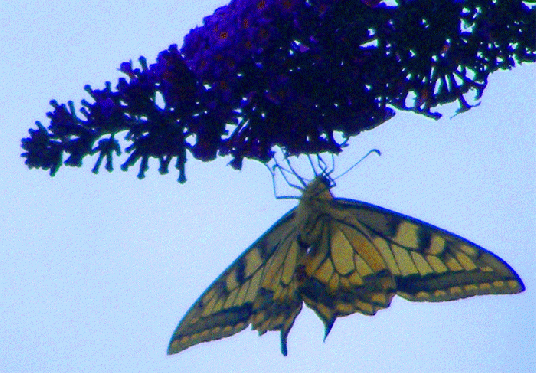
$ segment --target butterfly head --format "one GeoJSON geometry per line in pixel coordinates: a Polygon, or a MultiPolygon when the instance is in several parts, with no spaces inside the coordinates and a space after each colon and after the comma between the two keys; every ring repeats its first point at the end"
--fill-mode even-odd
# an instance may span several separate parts
{"type": "Polygon", "coordinates": [[[313,199],[334,199],[330,191],[330,190],[335,184],[332,178],[330,178],[329,174],[320,174],[315,177],[305,188],[303,191],[302,200],[313,199]]]}

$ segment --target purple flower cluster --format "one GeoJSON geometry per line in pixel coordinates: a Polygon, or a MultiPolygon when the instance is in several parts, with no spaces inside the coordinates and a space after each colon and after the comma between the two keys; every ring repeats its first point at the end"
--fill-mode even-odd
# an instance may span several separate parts
{"type": "Polygon", "coordinates": [[[150,157],[160,160],[160,172],[166,173],[171,160],[175,159],[181,182],[185,180],[185,165],[187,153],[206,161],[214,159],[217,155],[233,155],[232,166],[240,168],[244,157],[268,162],[278,146],[288,155],[304,153],[340,152],[349,137],[379,125],[395,115],[393,109],[408,110],[436,118],[441,115],[433,110],[439,105],[457,101],[462,112],[472,107],[471,95],[479,99],[485,89],[489,74],[499,69],[508,69],[519,63],[536,61],[536,9],[519,0],[400,0],[395,6],[376,0],[234,0],[204,19],[204,25],[189,32],[180,51],[175,45],[160,53],[155,63],[148,67],[145,58],[140,58],[140,68],[135,68],[131,62],[122,63],[120,69],[128,77],[120,79],[114,91],[108,82],[102,91],[86,87],[94,102],[82,101],[81,118],[75,113],[74,104],[61,105],[53,100],[54,111],[47,114],[51,123],[46,129],[41,123],[22,141],[28,166],[49,169],[53,175],[62,163],[63,154],[69,154],[66,165],[80,165],[84,156],[99,153],[95,173],[106,157],[106,169],[111,170],[113,155],[120,152],[121,144],[116,138],[119,133],[125,133],[125,140],[131,144],[124,149],[131,154],[121,168],[126,169],[140,160],[140,177],[144,176],[150,157]]]}
{"type": "MultiPolygon", "coordinates": [[[[288,154],[327,152],[340,152],[342,144],[335,140],[334,131],[342,132],[346,136],[354,135],[365,129],[373,127],[392,117],[395,113],[386,106],[386,102],[371,92],[360,73],[373,56],[365,51],[364,55],[344,61],[344,56],[325,56],[337,38],[315,39],[316,30],[330,15],[328,11],[337,1],[324,1],[308,2],[301,0],[271,1],[261,0],[257,1],[235,0],[204,19],[204,25],[193,30],[185,37],[182,51],[189,66],[214,94],[214,104],[225,112],[234,111],[231,122],[237,124],[232,133],[222,141],[221,154],[233,154],[233,165],[239,169],[243,158],[251,158],[266,161],[273,157],[273,146],[283,147],[288,154]]],[[[355,46],[370,40],[369,31],[360,34],[355,46]]],[[[358,3],[363,11],[371,10],[365,4],[358,3]]]]}
{"type": "Polygon", "coordinates": [[[235,75],[239,72],[238,68],[253,55],[259,55],[269,49],[282,38],[287,42],[284,32],[289,25],[296,24],[300,12],[304,7],[306,3],[302,0],[232,0],[228,5],[218,8],[214,14],[204,18],[204,25],[191,30],[184,39],[184,45],[182,51],[189,67],[201,80],[214,81],[226,80],[235,75]]]}

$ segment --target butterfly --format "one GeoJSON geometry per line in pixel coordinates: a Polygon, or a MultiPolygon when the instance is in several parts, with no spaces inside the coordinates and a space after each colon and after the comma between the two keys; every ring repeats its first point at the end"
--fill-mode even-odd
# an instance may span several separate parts
{"type": "Polygon", "coordinates": [[[174,332],[168,348],[168,354],[177,353],[197,344],[230,336],[250,326],[261,335],[270,330],[281,331],[281,352],[287,356],[287,336],[304,303],[316,313],[325,325],[325,340],[337,318],[355,313],[371,315],[389,306],[394,296],[398,295],[410,301],[449,301],[484,294],[512,294],[522,292],[525,288],[521,279],[507,263],[492,253],[461,237],[414,218],[367,203],[349,199],[335,198],[330,191],[333,182],[325,175],[319,175],[305,187],[297,207],[289,211],[243,253],[212,283],[188,311],[174,332]]]}

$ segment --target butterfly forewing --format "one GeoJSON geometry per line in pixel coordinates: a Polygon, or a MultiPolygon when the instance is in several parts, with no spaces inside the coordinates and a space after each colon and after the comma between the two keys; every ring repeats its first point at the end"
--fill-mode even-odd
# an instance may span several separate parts
{"type": "Polygon", "coordinates": [[[329,182],[320,176],[307,186],[297,208],[287,213],[220,275],[189,310],[173,334],[167,353],[176,353],[196,344],[229,336],[238,332],[250,325],[261,334],[270,330],[281,330],[281,346],[283,354],[287,353],[286,338],[304,302],[324,321],[327,336],[337,317],[358,313],[371,315],[389,306],[395,293],[411,301],[448,301],[476,295],[517,293],[524,290],[523,283],[511,267],[492,253],[458,236],[413,218],[359,201],[334,198],[329,191],[329,182]]]}
{"type": "Polygon", "coordinates": [[[413,301],[439,301],[452,300],[482,294],[502,294],[517,293],[525,290],[521,280],[511,267],[494,254],[463,238],[413,218],[365,203],[351,200],[336,199],[337,210],[344,211],[358,220],[358,225],[349,224],[370,237],[377,252],[381,255],[397,282],[397,294],[413,301]]]}

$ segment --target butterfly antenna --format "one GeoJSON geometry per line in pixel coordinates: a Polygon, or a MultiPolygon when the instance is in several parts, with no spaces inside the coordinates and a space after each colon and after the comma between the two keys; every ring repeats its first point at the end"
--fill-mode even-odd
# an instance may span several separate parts
{"type": "Polygon", "coordinates": [[[354,164],[348,169],[344,172],[336,177],[333,178],[333,180],[335,180],[341,177],[346,174],[350,171],[360,163],[373,153],[375,153],[379,155],[377,156],[381,156],[381,154],[380,150],[376,149],[372,149],[365,155],[354,164]]]}

